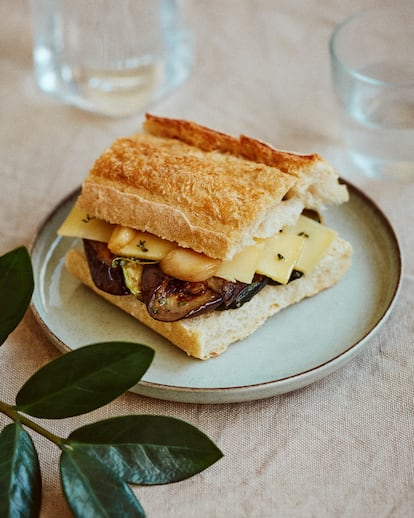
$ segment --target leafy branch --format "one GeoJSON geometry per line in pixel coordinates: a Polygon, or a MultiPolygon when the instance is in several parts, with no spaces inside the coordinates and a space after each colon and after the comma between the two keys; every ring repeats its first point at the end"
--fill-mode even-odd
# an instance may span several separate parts
{"type": "MultiPolygon", "coordinates": [[[[36,517],[40,514],[42,481],[36,447],[26,428],[43,436],[56,445],[61,451],[59,464],[62,490],[68,504],[75,517],[145,517],[145,512],[131,489],[129,484],[154,485],[176,482],[192,476],[207,468],[222,457],[222,453],[206,435],[192,425],[175,418],[156,415],[126,415],[95,422],[74,430],[65,438],[52,433],[30,418],[61,419],[88,413],[112,401],[138,383],[152,362],[154,351],[147,346],[128,342],[106,342],[88,345],[63,355],[45,365],[26,381],[16,396],[14,406],[0,401],[0,412],[13,420],[0,432],[0,516],[36,517]]],[[[20,323],[30,303],[34,287],[33,274],[30,256],[25,247],[20,247],[0,257],[0,346],[20,323]]]]}

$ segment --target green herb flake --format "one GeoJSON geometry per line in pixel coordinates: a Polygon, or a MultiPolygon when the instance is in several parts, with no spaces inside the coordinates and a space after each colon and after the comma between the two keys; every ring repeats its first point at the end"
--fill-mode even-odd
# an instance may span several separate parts
{"type": "Polygon", "coordinates": [[[276,257],[279,261],[283,261],[286,260],[284,256],[281,253],[277,253],[276,257]]]}
{"type": "Polygon", "coordinates": [[[96,219],[94,216],[90,216],[88,213],[85,218],[82,219],[82,222],[87,223],[88,223],[93,220],[96,219]]]}
{"type": "Polygon", "coordinates": [[[310,236],[309,234],[303,231],[302,231],[298,233],[298,237],[299,236],[306,238],[309,238],[310,236]]]}
{"type": "Polygon", "coordinates": [[[145,243],[146,243],[145,240],[140,240],[137,246],[141,249],[141,251],[145,253],[148,252],[148,248],[146,248],[145,243]]]}

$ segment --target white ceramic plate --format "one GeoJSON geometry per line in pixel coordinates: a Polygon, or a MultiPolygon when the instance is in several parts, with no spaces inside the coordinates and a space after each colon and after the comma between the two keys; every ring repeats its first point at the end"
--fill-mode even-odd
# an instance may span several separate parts
{"type": "Polygon", "coordinates": [[[170,343],[129,316],[100,298],[69,275],[64,268],[64,255],[76,240],[56,237],[56,231],[76,199],[77,193],[70,195],[49,215],[36,236],[31,250],[36,285],[32,303],[34,313],[48,335],[61,351],[67,351],[90,343],[112,340],[134,341],[153,347],[156,352],[154,361],[140,383],[131,390],[142,395],[174,401],[198,403],[215,403],[238,402],[264,398],[298,389],[326,376],[346,363],[358,354],[388,316],[396,299],[401,280],[401,255],[396,236],[388,220],[373,202],[352,185],[348,185],[350,192],[350,202],[326,212],[327,224],[338,231],[340,235],[351,242],[354,250],[352,267],[338,284],[312,298],[303,301],[282,311],[269,320],[250,337],[229,347],[226,353],[214,359],[203,361],[190,358],[170,343]]]}

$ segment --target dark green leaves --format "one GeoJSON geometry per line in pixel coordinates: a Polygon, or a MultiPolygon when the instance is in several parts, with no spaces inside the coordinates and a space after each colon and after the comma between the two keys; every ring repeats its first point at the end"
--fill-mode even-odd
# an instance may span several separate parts
{"type": "Polygon", "coordinates": [[[20,247],[0,257],[0,345],[3,344],[9,334],[17,327],[24,315],[30,302],[34,287],[33,274],[30,256],[25,247],[20,247]]]}
{"type": "MultiPolygon", "coordinates": [[[[61,482],[66,499],[76,517],[145,517],[144,511],[127,483],[151,485],[175,482],[192,476],[208,467],[221,458],[222,453],[207,436],[193,426],[175,418],[152,415],[128,415],[97,422],[73,431],[67,439],[56,438],[43,429],[44,435],[54,441],[62,450],[60,464],[61,482]]],[[[153,350],[145,346],[123,342],[109,342],[86,346],[62,356],[43,367],[27,381],[17,395],[14,411],[45,418],[58,418],[74,416],[97,408],[111,401],[137,383],[149,366],[153,358],[153,350]]],[[[14,495],[10,497],[5,490],[5,505],[17,505],[20,499],[14,495]]],[[[33,485],[27,482],[24,485],[28,493],[33,485]]],[[[23,423],[30,426],[30,419],[24,418],[23,423]]],[[[41,427],[37,426],[36,431],[43,433],[41,427]]],[[[6,450],[6,459],[11,457],[6,450]]]]}
{"type": "Polygon", "coordinates": [[[36,417],[47,418],[64,418],[82,414],[91,411],[108,403],[125,392],[137,383],[148,368],[152,361],[155,352],[146,346],[125,342],[108,342],[89,345],[61,356],[43,367],[38,371],[26,382],[17,395],[16,400],[16,409],[36,417]]]}
{"type": "Polygon", "coordinates": [[[0,517],[38,517],[41,504],[41,478],[37,455],[32,440],[19,423],[13,423],[5,427],[0,435],[0,517]]]}
{"type": "Polygon", "coordinates": [[[119,478],[116,474],[106,467],[104,462],[98,457],[89,456],[76,451],[64,451],[61,456],[60,469],[62,485],[66,499],[76,517],[82,518],[111,517],[116,518],[120,517],[143,518],[145,514],[137,499],[127,484],[119,478]]]}
{"type": "Polygon", "coordinates": [[[61,457],[60,472],[66,498],[76,516],[82,517],[89,516],[144,516],[143,511],[129,488],[127,483],[150,485],[174,482],[187,478],[205,469],[222,457],[222,453],[207,436],[191,425],[180,420],[164,416],[148,415],[133,415],[112,418],[79,428],[70,434],[61,457]]]}
{"type": "MultiPolygon", "coordinates": [[[[0,401],[0,411],[16,422],[5,427],[0,434],[0,517],[34,518],[39,515],[41,504],[41,475],[35,447],[23,426],[30,428],[56,444],[62,451],[60,462],[61,483],[67,501],[75,516],[81,518],[115,517],[123,516],[142,518],[145,513],[128,484],[163,484],[182,480],[202,471],[221,458],[222,453],[207,436],[194,427],[180,420],[164,416],[144,415],[121,416],[87,425],[72,432],[67,439],[54,435],[26,415],[44,418],[64,418],[82,414],[99,408],[124,393],[139,381],[152,362],[154,351],[147,346],[125,342],[108,342],[89,345],[61,356],[43,367],[26,382],[17,395],[15,407],[0,401]]],[[[0,346],[21,321],[30,302],[33,290],[33,275],[30,257],[26,248],[22,247],[0,257],[0,346]]]]}
{"type": "Polygon", "coordinates": [[[101,459],[124,480],[131,483],[151,485],[169,483],[185,479],[205,469],[222,457],[222,453],[209,438],[195,427],[183,421],[171,417],[152,415],[131,415],[118,417],[99,422],[79,428],[70,434],[69,441],[74,450],[95,455],[101,459]]]}

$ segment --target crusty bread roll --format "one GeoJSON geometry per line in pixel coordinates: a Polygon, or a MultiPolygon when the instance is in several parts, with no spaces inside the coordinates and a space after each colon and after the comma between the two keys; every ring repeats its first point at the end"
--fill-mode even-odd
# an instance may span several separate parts
{"type": "MultiPolygon", "coordinates": [[[[98,218],[110,223],[147,232],[217,260],[226,261],[259,239],[270,238],[284,227],[295,224],[305,208],[321,212],[326,206],[345,202],[349,198],[346,186],[340,183],[336,170],[317,154],[301,155],[277,150],[266,144],[245,136],[236,138],[187,121],[147,116],[143,132],[117,140],[97,159],[83,185],[77,205],[92,218],[98,218]]],[[[349,268],[352,251],[350,244],[337,236],[314,269],[294,281],[280,285],[268,284],[248,302],[237,309],[214,311],[172,322],[158,321],[151,317],[143,303],[132,295],[116,296],[102,291],[95,286],[90,274],[87,260],[83,251],[75,249],[67,253],[66,264],[68,271],[102,297],[127,312],[195,358],[206,359],[219,355],[232,343],[247,337],[276,312],[335,284],[349,268]]]]}
{"type": "Polygon", "coordinates": [[[214,258],[229,259],[238,251],[254,242],[254,238],[264,238],[272,235],[285,225],[293,224],[304,208],[320,210],[327,204],[340,204],[348,199],[347,188],[339,183],[336,171],[318,155],[296,155],[275,150],[263,143],[246,137],[234,138],[189,122],[147,116],[146,132],[118,140],[98,158],[83,185],[78,204],[91,216],[128,227],[144,230],[214,258]]]}
{"type": "Polygon", "coordinates": [[[267,286],[242,307],[219,312],[215,311],[195,317],[174,322],[160,322],[150,317],[144,304],[131,295],[127,296],[114,296],[99,290],[92,281],[84,252],[77,249],[71,250],[66,257],[66,266],[69,272],[96,293],[111,303],[125,311],[170,341],[191,356],[204,360],[217,356],[225,351],[229,345],[250,335],[271,316],[282,309],[333,285],[341,278],[350,266],[352,251],[350,244],[338,237],[332,244],[322,260],[311,273],[286,285],[267,286]]]}

